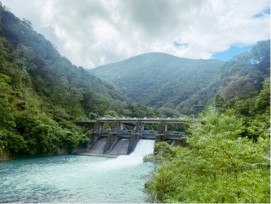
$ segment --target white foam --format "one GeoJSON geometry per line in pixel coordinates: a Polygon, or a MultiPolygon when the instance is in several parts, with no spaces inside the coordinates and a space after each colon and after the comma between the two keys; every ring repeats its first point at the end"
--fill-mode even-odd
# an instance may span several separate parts
{"type": "Polygon", "coordinates": [[[134,151],[134,152],[129,155],[125,155],[119,156],[115,159],[110,160],[97,163],[96,162],[95,169],[98,170],[108,170],[121,168],[134,165],[138,165],[142,163],[143,163],[143,159],[145,155],[152,153],[153,153],[155,141],[153,140],[140,140],[137,145],[134,151]]]}

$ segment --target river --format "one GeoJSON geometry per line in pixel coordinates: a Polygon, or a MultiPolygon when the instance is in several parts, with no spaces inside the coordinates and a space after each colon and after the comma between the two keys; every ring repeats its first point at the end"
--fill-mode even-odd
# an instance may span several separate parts
{"type": "Polygon", "coordinates": [[[154,140],[140,140],[135,150],[132,154],[115,158],[96,157],[86,156],[71,155],[48,157],[15,160],[6,162],[0,164],[0,202],[66,202],[70,203],[74,202],[89,203],[110,203],[114,202],[123,203],[129,203],[131,202],[138,203],[146,201],[146,195],[143,193],[144,185],[147,180],[147,176],[153,169],[152,163],[143,163],[143,156],[152,152],[154,147],[154,140]]]}

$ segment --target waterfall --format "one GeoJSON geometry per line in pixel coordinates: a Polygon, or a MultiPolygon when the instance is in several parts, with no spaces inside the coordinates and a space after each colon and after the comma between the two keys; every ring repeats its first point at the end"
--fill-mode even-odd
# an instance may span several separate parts
{"type": "Polygon", "coordinates": [[[96,163],[95,168],[97,170],[108,170],[117,169],[129,166],[136,165],[143,163],[143,159],[145,155],[152,153],[153,153],[155,141],[153,140],[140,140],[137,145],[134,151],[129,155],[125,155],[119,156],[115,159],[110,160],[102,162],[96,163]]]}

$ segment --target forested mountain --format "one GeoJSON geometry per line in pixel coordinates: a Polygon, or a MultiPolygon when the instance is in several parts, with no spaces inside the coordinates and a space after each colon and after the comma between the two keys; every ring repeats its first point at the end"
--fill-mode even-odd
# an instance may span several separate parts
{"type": "Polygon", "coordinates": [[[266,41],[260,41],[252,48],[250,52],[246,52],[236,56],[231,59],[230,61],[226,62],[220,67],[221,71],[221,76],[219,90],[218,94],[222,96],[229,102],[233,102],[237,100],[242,99],[249,98],[257,95],[262,88],[262,83],[265,77],[269,77],[270,73],[270,40],[266,41]]]}
{"type": "MultiPolygon", "coordinates": [[[[111,82],[122,92],[128,97],[138,102],[151,106],[169,108],[176,110],[183,114],[189,114],[196,113],[200,109],[212,103],[214,98],[218,94],[234,94],[237,90],[230,91],[231,87],[227,85],[235,86],[239,83],[241,86],[243,80],[243,86],[251,81],[250,88],[255,90],[259,89],[260,83],[263,79],[263,77],[268,75],[268,70],[264,69],[268,63],[270,53],[269,48],[269,41],[260,42],[254,47],[250,53],[244,53],[235,57],[231,60],[225,63],[217,60],[195,60],[175,57],[167,54],[159,53],[150,53],[137,56],[120,62],[98,67],[89,72],[107,81],[111,82]]],[[[242,87],[238,87],[245,93],[248,91],[242,87]]]]}
{"type": "Polygon", "coordinates": [[[149,53],[130,58],[120,62],[98,67],[89,71],[93,74],[107,81],[111,81],[122,92],[128,97],[136,101],[150,106],[171,108],[179,111],[184,114],[193,113],[194,110],[193,105],[202,105],[204,106],[211,103],[217,92],[218,88],[217,84],[219,79],[220,73],[219,67],[223,63],[216,60],[196,60],[181,58],[162,53],[149,53]]]}
{"type": "Polygon", "coordinates": [[[196,119],[189,122],[186,139],[186,146],[181,146],[174,148],[170,147],[167,143],[157,143],[154,154],[144,158],[157,164],[156,172],[151,175],[149,181],[144,187],[149,196],[150,202],[187,203],[270,203],[270,79],[269,75],[270,69],[270,41],[262,41],[257,43],[249,53],[244,53],[235,57],[221,66],[221,76],[218,93],[212,107],[210,106],[203,111],[196,119]]]}
{"type": "Polygon", "coordinates": [[[0,146],[5,147],[14,154],[23,155],[31,155],[51,153],[55,152],[60,148],[72,148],[79,144],[85,145],[88,139],[83,133],[83,130],[73,124],[75,120],[86,119],[97,116],[129,116],[136,117],[153,116],[159,116],[157,111],[142,105],[129,102],[126,99],[121,93],[115,90],[113,86],[88,73],[85,69],[72,65],[70,61],[59,54],[52,44],[41,35],[34,31],[29,21],[19,19],[0,5],[0,119],[0,146]]]}
{"type": "Polygon", "coordinates": [[[161,53],[151,53],[138,56],[116,63],[99,67],[90,71],[75,66],[67,59],[61,56],[50,42],[34,31],[29,21],[19,19],[0,5],[0,150],[6,150],[14,156],[25,156],[59,154],[59,150],[71,150],[77,146],[86,147],[88,140],[86,129],[76,126],[74,120],[93,119],[97,116],[166,117],[178,117],[180,113],[189,114],[197,113],[195,108],[213,104],[191,120],[186,118],[186,128],[185,145],[174,148],[165,142],[156,144],[154,155],[149,155],[145,160],[153,161],[157,167],[150,177],[145,189],[151,202],[206,203],[270,203],[270,45],[270,41],[259,41],[250,51],[237,56],[225,63],[215,60],[195,60],[180,58],[161,53]],[[138,102],[159,108],[152,108],[127,100],[126,96],[138,102]],[[104,81],[91,74],[101,77],[104,81]]]}
{"type": "MultiPolygon", "coordinates": [[[[246,100],[244,104],[248,103],[246,99],[258,95],[262,87],[263,79],[269,76],[270,56],[269,41],[259,42],[250,52],[237,56],[230,61],[225,63],[214,60],[192,60],[179,58],[159,53],[152,53],[139,56],[117,63],[97,68],[91,72],[113,82],[128,96],[136,100],[152,106],[161,107],[159,110],[131,102],[110,84],[101,80],[82,68],[72,65],[70,61],[59,54],[52,44],[41,35],[33,31],[30,21],[19,19],[0,5],[0,140],[0,146],[5,147],[14,154],[25,155],[45,154],[55,152],[60,148],[72,148],[79,144],[85,145],[88,140],[81,129],[74,124],[74,120],[91,118],[98,116],[165,117],[178,117],[179,113],[173,109],[178,110],[182,113],[194,113],[194,105],[206,105],[212,103],[216,95],[216,104],[220,104],[219,108],[223,109],[241,100],[246,100]]],[[[240,104],[239,109],[244,112],[249,112],[244,105],[240,104]]]]}

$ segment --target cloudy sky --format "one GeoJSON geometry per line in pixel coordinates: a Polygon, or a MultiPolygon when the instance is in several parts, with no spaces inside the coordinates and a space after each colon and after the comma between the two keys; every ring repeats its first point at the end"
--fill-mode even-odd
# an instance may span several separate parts
{"type": "Polygon", "coordinates": [[[118,61],[137,55],[149,52],[163,52],[177,56],[198,59],[210,59],[222,53],[230,54],[239,49],[244,50],[250,47],[258,41],[270,39],[270,0],[265,0],[0,0],[6,6],[16,15],[31,21],[35,30],[41,33],[55,45],[61,54],[65,56],[76,65],[90,68],[118,61]]]}

